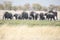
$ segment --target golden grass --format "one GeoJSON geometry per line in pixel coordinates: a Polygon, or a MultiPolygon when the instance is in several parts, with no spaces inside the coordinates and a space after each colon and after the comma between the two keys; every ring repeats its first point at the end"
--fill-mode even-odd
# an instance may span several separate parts
{"type": "Polygon", "coordinates": [[[60,40],[60,27],[53,27],[52,26],[50,27],[51,26],[47,27],[49,26],[44,27],[46,26],[38,27],[40,26],[29,27],[26,25],[19,25],[15,27],[6,25],[4,25],[0,27],[0,40],[60,40]]]}

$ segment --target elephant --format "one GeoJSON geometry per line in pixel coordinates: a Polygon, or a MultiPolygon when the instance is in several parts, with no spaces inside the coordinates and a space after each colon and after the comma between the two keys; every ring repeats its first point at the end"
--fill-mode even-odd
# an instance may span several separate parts
{"type": "Polygon", "coordinates": [[[22,20],[20,19],[22,19],[22,15],[20,14],[18,17],[18,19],[22,20]]]}
{"type": "Polygon", "coordinates": [[[58,14],[56,11],[52,13],[54,14],[56,20],[58,20],[57,14],[58,14]]]}
{"type": "Polygon", "coordinates": [[[40,16],[40,20],[44,20],[45,18],[43,13],[39,13],[41,14],[38,16],[40,16]]]}
{"type": "Polygon", "coordinates": [[[50,15],[52,15],[54,20],[58,20],[57,14],[59,14],[55,11],[51,10],[48,12],[53,14],[50,15]]]}
{"type": "Polygon", "coordinates": [[[48,13],[45,13],[46,19],[50,20],[54,19],[52,20],[55,20],[55,17],[53,13],[52,14],[48,13]]]}
{"type": "Polygon", "coordinates": [[[37,12],[35,15],[35,20],[37,20],[39,15],[37,12]]]}
{"type": "Polygon", "coordinates": [[[30,15],[34,21],[35,18],[35,12],[33,10],[30,14],[30,15]]]}
{"type": "Polygon", "coordinates": [[[22,19],[28,19],[28,13],[26,12],[22,12],[22,19]]]}
{"type": "Polygon", "coordinates": [[[18,19],[22,19],[22,15],[20,14],[16,14],[18,13],[14,14],[15,19],[17,20],[18,19]]]}
{"type": "Polygon", "coordinates": [[[5,12],[3,16],[3,19],[13,19],[13,17],[12,13],[6,12],[5,12]]]}
{"type": "Polygon", "coordinates": [[[17,20],[18,18],[18,14],[14,14],[15,19],[17,20]]]}
{"type": "Polygon", "coordinates": [[[32,17],[30,16],[27,18],[30,20],[32,20],[32,17]]]}

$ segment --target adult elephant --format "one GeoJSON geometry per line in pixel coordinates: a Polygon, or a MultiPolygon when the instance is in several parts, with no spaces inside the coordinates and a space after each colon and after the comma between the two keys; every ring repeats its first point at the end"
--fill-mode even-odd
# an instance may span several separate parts
{"type": "Polygon", "coordinates": [[[58,20],[57,14],[59,14],[55,11],[53,11],[53,13],[55,17],[56,20],[58,20]]]}
{"type": "Polygon", "coordinates": [[[39,15],[37,12],[35,15],[35,20],[37,20],[39,15]]]}
{"type": "Polygon", "coordinates": [[[33,10],[30,14],[30,15],[34,21],[35,18],[35,12],[33,10]]]}
{"type": "Polygon", "coordinates": [[[51,20],[55,20],[55,17],[53,13],[45,13],[46,19],[51,20]]]}
{"type": "Polygon", "coordinates": [[[3,19],[13,19],[13,15],[11,13],[7,12],[5,12],[4,16],[3,14],[3,19]]]}
{"type": "Polygon", "coordinates": [[[17,20],[18,18],[18,14],[14,14],[15,19],[17,20]]]}
{"type": "Polygon", "coordinates": [[[50,10],[49,13],[52,13],[54,15],[54,19],[57,20],[58,20],[57,13],[56,11],[50,10]]]}
{"type": "Polygon", "coordinates": [[[32,20],[32,17],[30,16],[27,18],[30,20],[32,20]]]}
{"type": "Polygon", "coordinates": [[[18,19],[21,19],[19,20],[23,19],[21,13],[18,17],[18,19]]]}
{"type": "Polygon", "coordinates": [[[15,19],[17,20],[18,19],[22,19],[22,16],[21,15],[16,13],[17,14],[14,14],[15,19]]]}
{"type": "Polygon", "coordinates": [[[28,13],[26,12],[22,12],[22,19],[28,19],[28,13]]]}
{"type": "Polygon", "coordinates": [[[39,13],[41,14],[38,16],[40,16],[40,20],[44,20],[45,18],[43,13],[39,13]]]}

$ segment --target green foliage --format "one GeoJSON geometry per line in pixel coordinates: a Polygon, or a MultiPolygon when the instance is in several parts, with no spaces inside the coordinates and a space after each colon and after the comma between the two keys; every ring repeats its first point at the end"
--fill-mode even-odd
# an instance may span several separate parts
{"type": "Polygon", "coordinates": [[[4,7],[4,9],[7,10],[11,10],[12,8],[12,2],[8,1],[4,1],[4,5],[3,3],[4,7]]]}
{"type": "Polygon", "coordinates": [[[26,4],[24,4],[23,9],[24,10],[29,10],[30,8],[30,4],[28,3],[26,4]]]}
{"type": "Polygon", "coordinates": [[[35,10],[41,10],[41,8],[42,8],[40,4],[34,3],[36,4],[32,4],[32,8],[35,10]]]}
{"type": "Polygon", "coordinates": [[[5,25],[3,24],[12,25],[22,25],[35,26],[60,26],[60,21],[54,21],[42,20],[0,20],[0,25],[5,25]]]}
{"type": "Polygon", "coordinates": [[[51,4],[47,7],[46,5],[46,7],[39,4],[40,3],[35,3],[31,4],[27,3],[22,6],[23,5],[17,5],[19,6],[15,5],[17,6],[12,5],[12,2],[10,1],[4,1],[2,5],[0,2],[0,10],[16,10],[14,11],[19,10],[26,10],[24,11],[29,10],[34,10],[38,11],[43,10],[44,11],[51,10],[55,10],[60,11],[60,5],[55,5],[51,4]]]}

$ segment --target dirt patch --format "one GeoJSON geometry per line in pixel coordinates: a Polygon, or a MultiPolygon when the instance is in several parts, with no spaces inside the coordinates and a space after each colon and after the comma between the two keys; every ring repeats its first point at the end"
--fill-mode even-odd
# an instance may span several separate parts
{"type": "Polygon", "coordinates": [[[4,26],[0,27],[0,40],[60,40],[60,27],[54,27],[50,26],[52,27],[48,26],[50,27],[46,26],[47,27],[43,26],[39,27],[40,26],[30,27],[26,26],[28,25],[20,25],[15,27],[11,26],[3,25],[4,26]]]}

